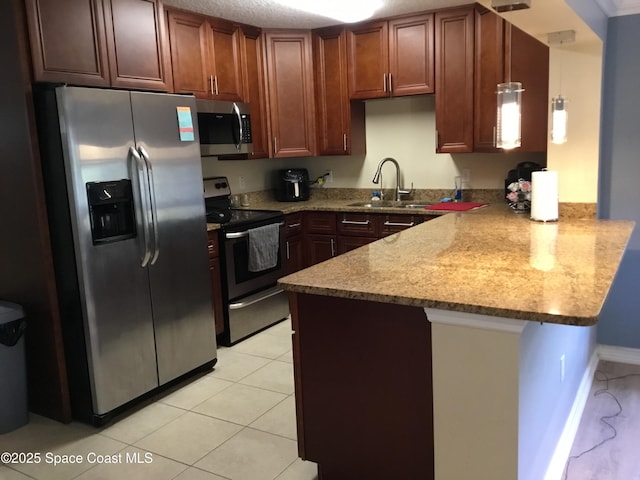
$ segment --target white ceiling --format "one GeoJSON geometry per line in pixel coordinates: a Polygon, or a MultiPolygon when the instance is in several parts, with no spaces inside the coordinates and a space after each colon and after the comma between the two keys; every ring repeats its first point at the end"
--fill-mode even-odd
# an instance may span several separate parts
{"type": "MultiPolygon", "coordinates": [[[[291,28],[310,29],[336,25],[338,21],[317,15],[308,14],[298,10],[280,5],[274,0],[164,0],[165,4],[209,15],[264,28],[291,28]]],[[[472,0],[385,0],[385,5],[375,15],[375,19],[397,15],[472,3],[472,0]]],[[[361,0],[344,0],[344,2],[363,1],[361,0]]]]}
{"type": "MultiPolygon", "coordinates": [[[[274,0],[164,0],[167,5],[264,28],[291,28],[312,29],[337,24],[336,20],[312,14],[308,14],[289,7],[281,6],[274,0]]],[[[576,30],[576,44],[571,48],[582,49],[601,45],[601,41],[571,8],[562,0],[531,0],[531,8],[502,14],[506,19],[546,43],[548,33],[564,30],[576,30]]],[[[471,0],[385,0],[386,5],[375,14],[374,19],[471,3],[471,0]]],[[[583,0],[594,2],[607,16],[640,13],[640,0],[583,0]]],[[[479,0],[479,2],[489,7],[492,0],[479,0]]],[[[346,2],[363,0],[343,0],[346,2]]]]}

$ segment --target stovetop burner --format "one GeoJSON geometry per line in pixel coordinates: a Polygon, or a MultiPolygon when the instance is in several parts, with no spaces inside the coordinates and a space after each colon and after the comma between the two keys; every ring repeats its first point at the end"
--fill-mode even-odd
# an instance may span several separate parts
{"type": "Polygon", "coordinates": [[[231,229],[244,228],[251,226],[260,226],[257,224],[265,224],[277,219],[284,217],[281,211],[236,209],[231,208],[231,203],[230,199],[231,195],[229,184],[226,177],[215,177],[204,180],[206,218],[208,223],[214,223],[221,224],[223,230],[227,231],[231,229]]]}

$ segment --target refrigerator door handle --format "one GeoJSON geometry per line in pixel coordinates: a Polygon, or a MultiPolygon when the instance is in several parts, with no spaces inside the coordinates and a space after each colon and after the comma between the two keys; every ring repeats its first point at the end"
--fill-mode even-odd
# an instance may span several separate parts
{"type": "Polygon", "coordinates": [[[146,168],[145,163],[136,149],[132,145],[129,150],[129,155],[134,158],[135,163],[136,177],[138,181],[138,188],[133,190],[139,194],[139,198],[137,200],[141,206],[144,243],[144,252],[141,261],[141,267],[146,267],[151,259],[151,251],[149,243],[149,235],[150,235],[148,218],[150,214],[148,202],[148,189],[146,188],[144,179],[146,178],[145,172],[146,168]]]}
{"type": "Polygon", "coordinates": [[[150,204],[151,208],[151,215],[153,235],[153,252],[150,264],[154,265],[159,257],[160,251],[158,234],[158,230],[157,207],[155,191],[155,184],[153,176],[153,167],[148,153],[142,145],[138,146],[138,150],[143,159],[146,166],[148,179],[150,204]]]}

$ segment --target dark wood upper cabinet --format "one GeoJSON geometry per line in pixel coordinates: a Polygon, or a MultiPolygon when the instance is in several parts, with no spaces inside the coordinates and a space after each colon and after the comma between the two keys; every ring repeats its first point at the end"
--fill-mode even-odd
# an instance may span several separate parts
{"type": "Polygon", "coordinates": [[[172,65],[175,93],[193,93],[200,98],[207,98],[212,91],[209,79],[208,68],[208,34],[206,21],[203,17],[180,12],[168,11],[168,18],[172,65]]]}
{"type": "Polygon", "coordinates": [[[315,119],[311,33],[306,31],[267,31],[265,35],[266,49],[266,61],[269,114],[271,131],[270,148],[273,157],[315,156],[315,119]]]}
{"type": "Polygon", "coordinates": [[[383,21],[371,22],[350,28],[347,32],[348,37],[349,81],[349,93],[351,99],[365,99],[378,98],[396,95],[405,95],[434,93],[434,68],[433,45],[434,39],[433,14],[423,14],[383,21]]]}
{"type": "Polygon", "coordinates": [[[349,93],[351,99],[367,99],[387,97],[386,76],[388,72],[388,23],[384,21],[377,21],[350,28],[347,32],[349,93]]]}
{"type": "Polygon", "coordinates": [[[497,152],[496,144],[497,96],[497,84],[505,81],[505,69],[504,36],[505,22],[502,17],[487,9],[478,9],[475,13],[475,62],[474,67],[476,78],[475,82],[474,139],[474,150],[482,152],[497,152]]]}
{"type": "Polygon", "coordinates": [[[225,21],[179,11],[169,10],[168,17],[174,88],[177,93],[193,93],[197,98],[237,101],[242,101],[242,77],[240,55],[240,37],[239,28],[225,21]]]}
{"type": "Polygon", "coordinates": [[[104,16],[102,0],[26,0],[25,2],[31,49],[34,80],[38,82],[56,82],[96,86],[110,86],[107,48],[104,24],[104,16]]]}
{"type": "Polygon", "coordinates": [[[170,59],[165,28],[164,12],[162,4],[159,0],[104,0],[104,11],[107,43],[109,56],[109,66],[111,85],[117,87],[166,91],[172,90],[170,59]]]}
{"type": "Polygon", "coordinates": [[[474,7],[461,8],[442,11],[435,14],[435,52],[436,90],[435,94],[436,114],[436,152],[441,153],[460,153],[473,151],[474,129],[474,7]]]}
{"type": "Polygon", "coordinates": [[[549,51],[548,47],[487,9],[476,7],[475,22],[475,75],[474,144],[474,152],[498,152],[502,150],[495,147],[496,108],[497,110],[496,87],[498,83],[513,81],[521,82],[523,86],[522,103],[521,146],[514,151],[524,152],[544,152],[547,148],[549,51]]]}
{"type": "Polygon", "coordinates": [[[40,82],[56,82],[89,86],[108,86],[165,91],[172,90],[169,59],[166,38],[163,8],[160,0],[25,0],[31,47],[34,80],[40,82]]]}
{"type": "Polygon", "coordinates": [[[248,27],[242,27],[240,33],[241,54],[243,71],[242,75],[244,83],[244,101],[250,104],[253,151],[248,158],[269,158],[268,137],[268,125],[264,79],[263,42],[260,30],[248,27]]]}
{"type": "Polygon", "coordinates": [[[522,95],[522,119],[521,130],[522,142],[521,147],[516,151],[533,152],[546,152],[548,141],[549,77],[549,50],[548,46],[514,26],[507,23],[505,33],[506,43],[505,58],[507,63],[511,64],[510,79],[522,82],[524,91],[522,95]]]}
{"type": "Polygon", "coordinates": [[[430,93],[434,93],[434,14],[423,14],[389,21],[389,90],[392,95],[397,96],[430,93]]]}
{"type": "Polygon", "coordinates": [[[350,102],[348,93],[346,33],[343,28],[338,27],[317,30],[313,32],[313,50],[316,111],[316,126],[319,155],[338,155],[361,154],[366,152],[364,125],[364,104],[359,101],[350,102]]]}
{"type": "Polygon", "coordinates": [[[242,88],[242,80],[240,50],[240,35],[238,27],[226,22],[215,19],[209,23],[211,47],[209,57],[211,64],[211,75],[213,75],[213,98],[222,100],[239,101],[243,101],[242,88]]]}

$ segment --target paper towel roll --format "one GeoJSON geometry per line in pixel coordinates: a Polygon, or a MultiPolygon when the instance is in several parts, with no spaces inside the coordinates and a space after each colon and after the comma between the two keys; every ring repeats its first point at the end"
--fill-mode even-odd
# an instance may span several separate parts
{"type": "Polygon", "coordinates": [[[558,175],[556,171],[534,171],[532,175],[531,210],[531,219],[537,221],[554,221],[558,220],[558,175]]]}

